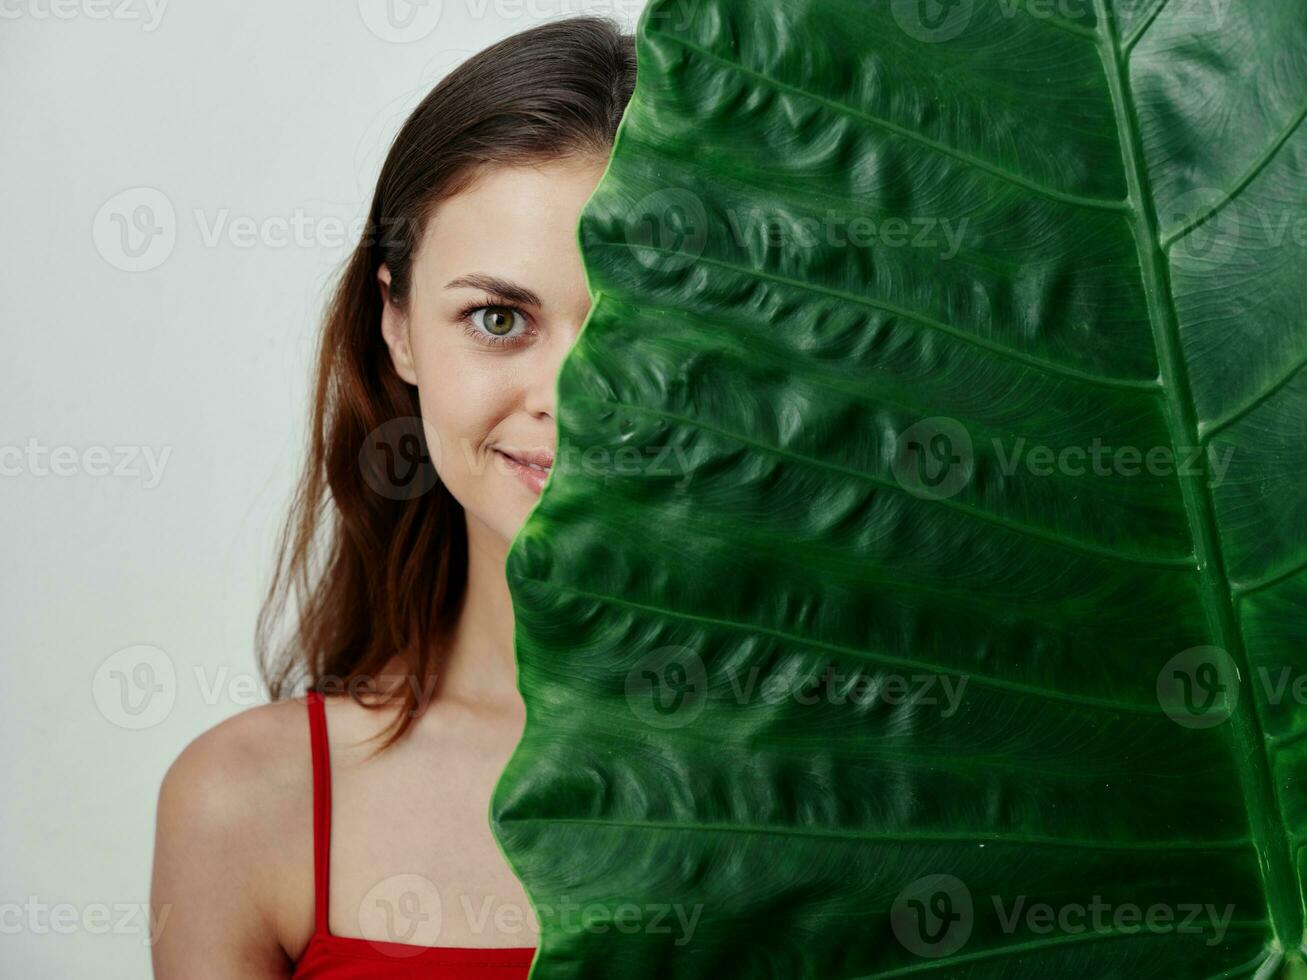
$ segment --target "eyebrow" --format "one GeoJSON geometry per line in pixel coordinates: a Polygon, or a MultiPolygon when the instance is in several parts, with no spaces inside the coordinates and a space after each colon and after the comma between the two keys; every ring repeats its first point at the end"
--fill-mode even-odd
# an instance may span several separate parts
{"type": "Polygon", "coordinates": [[[472,274],[456,278],[447,283],[445,288],[469,288],[482,290],[508,301],[525,305],[540,307],[544,305],[539,296],[531,290],[525,287],[494,276],[482,274],[472,274]]]}

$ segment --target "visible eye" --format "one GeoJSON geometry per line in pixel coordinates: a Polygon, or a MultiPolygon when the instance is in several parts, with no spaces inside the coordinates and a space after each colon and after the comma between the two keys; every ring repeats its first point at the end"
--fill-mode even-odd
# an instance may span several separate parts
{"type": "Polygon", "coordinates": [[[508,339],[517,339],[513,336],[520,326],[523,330],[529,324],[526,315],[514,307],[500,305],[492,305],[479,307],[468,311],[467,318],[488,342],[501,343],[508,339]]]}

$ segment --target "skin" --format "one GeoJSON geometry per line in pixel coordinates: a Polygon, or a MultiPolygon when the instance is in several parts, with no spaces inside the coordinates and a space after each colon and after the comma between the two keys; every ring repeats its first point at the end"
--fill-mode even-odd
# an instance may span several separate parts
{"type": "MultiPolygon", "coordinates": [[[[396,373],[417,389],[439,476],[465,510],[469,547],[469,587],[452,634],[438,688],[404,740],[371,759],[368,738],[384,729],[390,717],[338,696],[326,700],[333,792],[329,927],[332,934],[432,946],[501,947],[537,945],[537,928],[526,897],[490,833],[487,817],[491,791],[521,734],[525,711],[516,687],[512,606],[504,571],[509,544],[538,499],[496,450],[554,449],[556,376],[591,307],[574,233],[579,213],[603,174],[604,157],[576,156],[539,164],[489,168],[467,189],[439,205],[415,254],[410,299],[404,310],[389,300],[390,270],[380,269],[377,285],[386,301],[382,330],[396,373]],[[428,912],[438,892],[441,912],[401,936],[389,931],[382,910],[414,891],[428,912]],[[508,302],[469,277],[486,277],[535,295],[536,302],[508,302]],[[507,312],[464,311],[498,304],[515,307],[507,312]],[[507,344],[486,339],[506,329],[507,344]]],[[[184,749],[163,779],[158,802],[151,906],[161,926],[152,954],[158,980],[288,977],[314,931],[311,767],[306,707],[300,698],[245,710],[200,735],[184,749]]]]}

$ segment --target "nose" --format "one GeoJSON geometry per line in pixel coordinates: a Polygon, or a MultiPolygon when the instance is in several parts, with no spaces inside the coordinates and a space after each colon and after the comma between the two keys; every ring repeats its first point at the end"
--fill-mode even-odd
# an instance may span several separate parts
{"type": "Polygon", "coordinates": [[[551,422],[556,412],[554,387],[557,371],[537,370],[527,392],[525,407],[531,417],[551,422]]]}
{"type": "Polygon", "coordinates": [[[531,369],[531,378],[526,388],[525,409],[532,417],[552,422],[556,414],[556,392],[558,375],[563,361],[578,337],[583,319],[567,325],[567,329],[554,329],[545,342],[537,345],[531,369]]]}

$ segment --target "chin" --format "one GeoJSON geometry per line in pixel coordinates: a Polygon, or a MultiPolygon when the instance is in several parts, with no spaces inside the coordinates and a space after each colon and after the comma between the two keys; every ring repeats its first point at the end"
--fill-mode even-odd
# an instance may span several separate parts
{"type": "Polygon", "coordinates": [[[477,515],[480,521],[497,539],[501,539],[506,549],[521,528],[530,512],[531,504],[518,505],[505,503],[489,513],[483,512],[477,515]]]}
{"type": "Polygon", "coordinates": [[[529,505],[521,510],[520,514],[516,513],[512,516],[514,517],[504,524],[508,531],[506,539],[511,542],[512,538],[515,537],[525,523],[531,511],[532,507],[529,505]]]}

